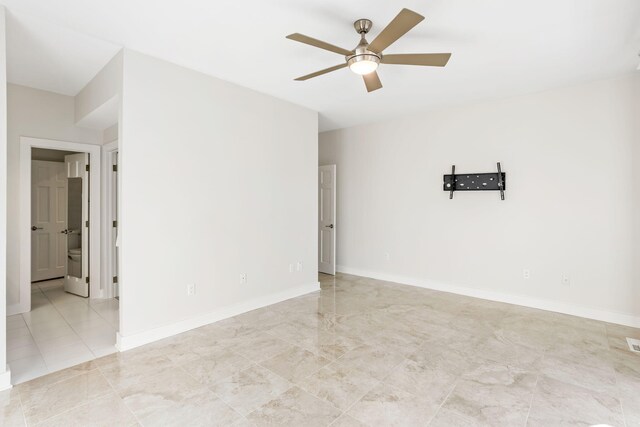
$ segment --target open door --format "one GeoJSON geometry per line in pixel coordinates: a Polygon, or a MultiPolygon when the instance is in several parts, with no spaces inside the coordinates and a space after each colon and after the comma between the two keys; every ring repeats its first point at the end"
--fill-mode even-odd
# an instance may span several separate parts
{"type": "Polygon", "coordinates": [[[64,232],[67,236],[68,247],[67,266],[67,272],[64,282],[64,291],[84,297],[89,297],[89,201],[89,153],[84,153],[65,156],[65,163],[68,181],[68,187],[67,200],[68,204],[67,213],[67,228],[64,232]]]}
{"type": "Polygon", "coordinates": [[[319,197],[319,239],[318,264],[320,272],[328,274],[335,275],[336,251],[335,227],[336,209],[336,165],[319,166],[319,189],[318,193],[319,197]]]}

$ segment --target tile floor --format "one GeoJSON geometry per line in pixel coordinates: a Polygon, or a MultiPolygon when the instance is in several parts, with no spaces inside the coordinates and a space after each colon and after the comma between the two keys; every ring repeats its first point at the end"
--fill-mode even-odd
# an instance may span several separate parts
{"type": "Polygon", "coordinates": [[[215,426],[283,425],[292,426],[585,426],[589,425],[640,426],[640,356],[627,350],[624,336],[640,337],[640,330],[579,318],[346,275],[321,276],[321,291],[260,309],[123,353],[116,353],[30,381],[0,394],[1,414],[4,425],[77,426],[215,426]]]}
{"type": "Polygon", "coordinates": [[[12,373],[12,382],[16,384],[115,352],[115,337],[118,326],[118,301],[113,299],[90,300],[64,292],[61,278],[32,284],[32,312],[7,317],[7,357],[12,373]]]}

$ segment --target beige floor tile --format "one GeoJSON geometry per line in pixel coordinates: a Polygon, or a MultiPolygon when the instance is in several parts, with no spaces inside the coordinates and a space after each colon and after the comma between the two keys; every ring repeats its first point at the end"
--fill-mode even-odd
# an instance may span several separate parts
{"type": "Polygon", "coordinates": [[[349,351],[354,349],[363,343],[359,340],[335,333],[325,332],[319,332],[316,336],[303,339],[296,343],[297,345],[326,358],[332,360],[336,360],[349,351]]]}
{"type": "Polygon", "coordinates": [[[180,365],[182,369],[202,384],[208,385],[212,385],[223,379],[238,373],[252,365],[252,362],[240,355],[229,350],[223,350],[216,353],[209,355],[188,363],[180,365]]]}
{"type": "Polygon", "coordinates": [[[444,403],[442,409],[459,414],[465,418],[473,420],[477,425],[505,426],[524,425],[537,378],[537,374],[517,367],[501,364],[485,363],[462,377],[444,403]]]}
{"type": "Polygon", "coordinates": [[[621,402],[625,419],[628,427],[635,426],[640,426],[640,377],[636,377],[631,375],[622,375],[616,374],[616,380],[618,387],[616,396],[618,396],[621,402]]]}
{"type": "Polygon", "coordinates": [[[578,360],[571,360],[553,356],[546,355],[541,363],[540,373],[546,376],[566,383],[580,386],[597,392],[601,392],[606,394],[615,395],[617,386],[614,369],[609,364],[605,363],[599,366],[587,365],[578,360]]]}
{"type": "Polygon", "coordinates": [[[112,386],[118,391],[139,383],[147,378],[151,377],[161,372],[174,369],[173,363],[166,357],[154,351],[146,351],[142,348],[132,350],[129,352],[115,353],[96,360],[94,362],[112,386]]]}
{"type": "Polygon", "coordinates": [[[86,362],[72,367],[49,374],[18,385],[15,387],[23,395],[36,394],[41,391],[45,390],[53,384],[70,379],[79,375],[88,373],[95,370],[98,366],[93,362],[86,362]]]}
{"type": "Polygon", "coordinates": [[[123,399],[126,405],[134,414],[141,421],[157,412],[166,410],[174,406],[179,405],[197,395],[201,394],[208,389],[204,386],[180,369],[174,368],[163,371],[153,376],[145,378],[142,380],[118,391],[119,396],[123,399]]]}
{"type": "Polygon", "coordinates": [[[477,356],[496,362],[516,366],[525,369],[534,370],[538,369],[542,360],[544,352],[540,349],[535,349],[516,343],[512,342],[497,333],[488,337],[479,343],[474,350],[477,356]]]}
{"type": "Polygon", "coordinates": [[[347,410],[350,406],[366,394],[372,388],[379,382],[366,373],[355,369],[348,369],[337,363],[333,363],[324,367],[314,374],[298,382],[298,384],[301,388],[319,398],[328,402],[343,411],[347,410]]]}
{"type": "Polygon", "coordinates": [[[348,415],[344,414],[330,424],[330,427],[367,427],[367,425],[359,421],[348,415]]]}
{"type": "Polygon", "coordinates": [[[461,366],[456,364],[428,357],[414,357],[415,358],[405,360],[398,365],[385,380],[385,382],[405,391],[422,397],[426,400],[439,404],[442,403],[452,390],[459,378],[468,368],[467,363],[461,366]]]}
{"type": "Polygon", "coordinates": [[[26,425],[19,393],[16,389],[11,389],[0,392],[0,425],[3,426],[12,427],[25,426],[26,425]]]}
{"type": "Polygon", "coordinates": [[[424,426],[431,420],[438,410],[439,404],[423,400],[419,397],[387,384],[381,383],[370,391],[347,411],[348,415],[370,426],[424,426]]]}
{"type": "Polygon", "coordinates": [[[99,370],[93,370],[82,374],[37,388],[20,388],[19,391],[27,422],[32,425],[74,408],[113,391],[99,370]]]}
{"type": "Polygon", "coordinates": [[[303,426],[308,427],[323,426],[327,426],[342,414],[340,411],[331,405],[313,396],[297,387],[293,387],[279,396],[251,413],[246,417],[257,426],[303,426]]]}
{"type": "Polygon", "coordinates": [[[429,424],[429,427],[475,427],[479,425],[475,420],[466,417],[461,414],[448,410],[441,408],[436,415],[429,424]]]}
{"type": "Polygon", "coordinates": [[[241,426],[245,420],[235,411],[209,391],[204,391],[200,393],[183,400],[174,405],[168,405],[157,409],[140,419],[140,423],[146,427],[182,427],[186,426],[193,427],[241,426]]]}
{"type": "Polygon", "coordinates": [[[386,348],[364,344],[348,352],[336,361],[340,365],[349,370],[361,371],[366,373],[375,379],[382,380],[388,376],[396,366],[397,366],[406,358],[394,348],[386,348]]]}
{"type": "MultiPolygon", "coordinates": [[[[343,274],[333,276],[319,275],[322,291],[285,301],[122,353],[117,353],[21,384],[11,392],[0,393],[3,423],[20,425],[26,420],[62,425],[98,424],[108,418],[126,426],[130,410],[144,426],[223,425],[244,426],[269,424],[354,426],[411,425],[451,426],[500,425],[526,425],[546,425],[581,424],[640,425],[640,356],[629,351],[625,337],[640,337],[640,330],[581,318],[343,274]]],[[[55,282],[43,292],[40,285],[33,289],[33,312],[7,318],[9,353],[13,377],[19,380],[48,371],[43,356],[54,366],[75,362],[71,349],[82,339],[93,353],[110,351],[101,333],[112,333],[119,304],[113,301],[88,302],[67,294],[55,282]],[[57,326],[71,324],[74,333],[63,334],[57,326]],[[36,343],[32,338],[32,329],[42,339],[36,343]]]]}
{"type": "Polygon", "coordinates": [[[270,334],[265,333],[257,336],[252,336],[238,343],[231,347],[233,351],[255,362],[260,362],[273,357],[277,355],[293,348],[293,345],[270,334]]]}
{"type": "Polygon", "coordinates": [[[289,389],[292,385],[287,380],[258,365],[254,365],[249,368],[231,376],[211,386],[210,389],[226,403],[242,415],[246,415],[259,407],[275,398],[282,393],[289,389]]]}
{"type": "Polygon", "coordinates": [[[624,422],[619,400],[612,396],[596,392],[577,386],[561,382],[541,375],[532,401],[528,421],[528,425],[533,427],[569,425],[573,426],[584,425],[599,425],[622,426],[624,422]]]}
{"type": "Polygon", "coordinates": [[[316,372],[331,361],[321,356],[316,355],[307,350],[297,347],[291,349],[262,362],[261,366],[265,367],[290,381],[295,382],[305,378],[316,372]]]}
{"type": "Polygon", "coordinates": [[[229,349],[229,345],[221,343],[218,339],[208,336],[197,330],[165,339],[152,344],[153,348],[157,349],[158,353],[163,355],[176,364],[183,364],[195,361],[201,358],[219,353],[221,351],[229,349]]]}
{"type": "Polygon", "coordinates": [[[94,427],[127,426],[134,426],[139,425],[133,415],[127,408],[122,400],[114,393],[89,402],[76,408],[56,416],[52,417],[38,425],[38,427],[85,427],[89,426],[94,427]]]}

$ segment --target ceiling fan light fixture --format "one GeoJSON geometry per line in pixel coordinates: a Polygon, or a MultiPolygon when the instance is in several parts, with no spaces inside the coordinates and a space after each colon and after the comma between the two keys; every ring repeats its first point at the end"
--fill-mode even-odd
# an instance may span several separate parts
{"type": "Polygon", "coordinates": [[[380,62],[380,57],[374,54],[361,54],[352,56],[348,59],[347,63],[351,71],[359,75],[365,75],[376,71],[380,62]]]}

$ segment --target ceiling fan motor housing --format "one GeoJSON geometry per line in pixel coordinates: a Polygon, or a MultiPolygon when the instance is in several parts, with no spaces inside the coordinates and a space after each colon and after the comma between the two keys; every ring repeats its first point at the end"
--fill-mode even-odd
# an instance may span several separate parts
{"type": "Polygon", "coordinates": [[[355,22],[354,27],[358,30],[360,24],[362,24],[361,39],[358,45],[354,50],[354,54],[346,56],[345,58],[349,67],[355,63],[365,61],[372,62],[379,64],[383,55],[368,50],[369,43],[366,41],[365,35],[371,27],[371,20],[362,19],[355,22]]]}

